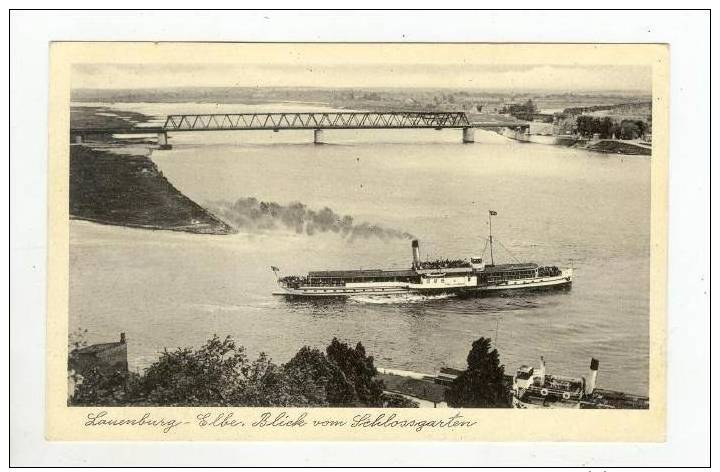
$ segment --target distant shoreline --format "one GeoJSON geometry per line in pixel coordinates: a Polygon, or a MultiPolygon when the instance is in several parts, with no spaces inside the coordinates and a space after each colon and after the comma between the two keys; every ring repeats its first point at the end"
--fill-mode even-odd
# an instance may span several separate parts
{"type": "Polygon", "coordinates": [[[519,134],[510,132],[500,134],[510,139],[524,143],[531,143],[564,147],[568,147],[606,154],[619,154],[631,156],[652,156],[652,149],[650,146],[644,146],[629,140],[607,139],[601,139],[594,141],[584,138],[568,136],[540,135],[533,135],[519,134]]]}
{"type": "Polygon", "coordinates": [[[121,103],[186,103],[254,105],[291,103],[296,104],[320,105],[332,108],[349,110],[396,111],[464,111],[472,113],[480,112],[478,105],[486,112],[493,112],[510,102],[532,98],[540,109],[563,109],[569,107],[589,107],[652,100],[651,94],[634,91],[587,91],[568,94],[563,92],[543,91],[526,91],[522,92],[478,89],[396,88],[384,88],[362,87],[335,89],[305,87],[180,87],[160,89],[75,89],[71,91],[71,102],[116,104],[121,103]]]}

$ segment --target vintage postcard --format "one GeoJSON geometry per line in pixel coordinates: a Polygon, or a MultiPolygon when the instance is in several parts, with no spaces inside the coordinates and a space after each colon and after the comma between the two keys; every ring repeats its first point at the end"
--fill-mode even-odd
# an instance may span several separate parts
{"type": "Polygon", "coordinates": [[[57,43],[51,44],[47,439],[56,440],[241,440],[664,441],[666,413],[666,294],[668,119],[668,47],[660,44],[611,44],[57,43]]]}

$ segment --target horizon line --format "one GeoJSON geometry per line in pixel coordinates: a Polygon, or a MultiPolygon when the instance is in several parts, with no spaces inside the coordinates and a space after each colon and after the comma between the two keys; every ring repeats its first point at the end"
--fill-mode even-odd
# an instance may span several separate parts
{"type": "Polygon", "coordinates": [[[93,90],[94,91],[153,91],[187,89],[308,89],[323,90],[346,89],[369,89],[402,90],[413,89],[436,90],[466,90],[483,91],[506,92],[533,92],[538,91],[562,93],[568,94],[579,93],[600,92],[604,93],[621,92],[630,92],[641,93],[652,96],[652,91],[647,91],[643,89],[578,89],[572,90],[549,88],[536,88],[518,89],[486,87],[442,87],[414,86],[410,85],[402,86],[317,86],[295,85],[272,86],[232,85],[192,85],[187,86],[147,87],[114,87],[110,88],[98,87],[71,87],[71,91],[93,90]]]}

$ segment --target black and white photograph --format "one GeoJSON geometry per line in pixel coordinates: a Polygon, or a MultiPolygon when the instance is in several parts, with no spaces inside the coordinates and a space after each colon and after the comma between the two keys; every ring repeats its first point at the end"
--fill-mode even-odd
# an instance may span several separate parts
{"type": "Polygon", "coordinates": [[[416,46],[367,46],[360,55],[352,46],[332,45],[310,54],[294,54],[294,45],[274,45],[277,59],[267,63],[72,63],[71,70],[69,149],[69,271],[68,406],[162,406],[647,409],[652,403],[649,392],[651,166],[653,159],[653,68],[645,63],[584,65],[463,62],[425,60],[416,46]],[[382,48],[401,53],[383,56],[382,48]]]}
{"type": "Polygon", "coordinates": [[[598,468],[709,465],[711,376],[710,277],[710,101],[709,10],[77,10],[11,10],[10,15],[10,199],[9,420],[11,466],[176,467],[276,466],[569,467],[598,468]]]}

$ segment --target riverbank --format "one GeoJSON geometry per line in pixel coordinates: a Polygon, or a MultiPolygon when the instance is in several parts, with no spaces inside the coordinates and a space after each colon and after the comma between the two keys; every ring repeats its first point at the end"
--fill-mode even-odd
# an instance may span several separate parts
{"type": "Polygon", "coordinates": [[[234,232],[233,228],[184,195],[171,184],[147,155],[120,145],[118,152],[89,145],[72,145],[70,149],[70,217],[105,224],[151,229],[181,231],[205,234],[229,234],[234,232]]]}
{"type": "Polygon", "coordinates": [[[651,156],[652,152],[651,146],[643,145],[635,142],[610,139],[602,140],[596,142],[588,143],[584,148],[590,151],[606,153],[632,155],[638,155],[651,156]]]}
{"type": "Polygon", "coordinates": [[[507,138],[523,142],[578,148],[594,152],[610,154],[639,155],[648,156],[652,156],[652,146],[648,144],[644,144],[637,141],[612,139],[603,139],[594,141],[569,135],[548,135],[528,134],[521,132],[514,131],[507,129],[498,132],[507,138]]]}
{"type": "MultiPolygon", "coordinates": [[[[84,144],[71,144],[69,170],[69,212],[71,218],[92,221],[97,223],[158,230],[167,230],[206,234],[227,234],[235,232],[232,227],[184,195],[169,182],[151,159],[150,155],[155,146],[154,142],[143,139],[120,139],[107,135],[97,135],[84,144]]],[[[71,112],[71,125],[75,127],[132,127],[150,120],[150,117],[137,113],[120,111],[102,107],[72,107],[71,112]]]]}

